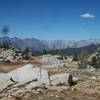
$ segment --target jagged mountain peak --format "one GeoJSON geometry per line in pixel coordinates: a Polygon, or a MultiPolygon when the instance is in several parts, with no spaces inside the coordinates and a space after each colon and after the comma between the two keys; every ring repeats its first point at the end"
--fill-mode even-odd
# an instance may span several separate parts
{"type": "Polygon", "coordinates": [[[96,44],[100,43],[100,39],[96,39],[82,40],[78,41],[74,40],[70,41],[72,40],[42,40],[36,39],[32,37],[33,38],[27,38],[23,39],[16,37],[12,38],[8,37],[0,37],[0,42],[7,40],[12,42],[13,47],[23,49],[27,47],[33,48],[31,49],[33,50],[40,51],[44,49],[60,49],[73,48],[77,48],[86,46],[92,44],[96,44]]]}

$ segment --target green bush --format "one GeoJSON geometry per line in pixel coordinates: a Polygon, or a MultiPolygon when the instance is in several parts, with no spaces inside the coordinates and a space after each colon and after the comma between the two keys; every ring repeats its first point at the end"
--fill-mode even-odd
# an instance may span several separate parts
{"type": "Polygon", "coordinates": [[[96,68],[100,68],[100,58],[95,56],[95,57],[92,58],[91,65],[95,67],[96,68]]]}

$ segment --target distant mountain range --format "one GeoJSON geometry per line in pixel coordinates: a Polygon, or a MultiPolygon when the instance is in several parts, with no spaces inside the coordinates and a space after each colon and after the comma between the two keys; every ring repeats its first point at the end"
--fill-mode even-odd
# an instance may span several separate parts
{"type": "Polygon", "coordinates": [[[14,48],[21,49],[26,49],[24,48],[29,47],[33,50],[31,51],[40,51],[44,49],[48,49],[46,45],[37,39],[33,38],[21,39],[16,37],[12,38],[8,37],[1,37],[0,40],[0,42],[9,41],[12,43],[12,47],[14,48]]]}
{"type": "Polygon", "coordinates": [[[7,41],[11,41],[13,47],[15,48],[22,49],[26,49],[24,48],[29,47],[34,51],[40,51],[44,49],[61,49],[72,48],[76,48],[83,47],[93,44],[99,44],[100,43],[100,39],[94,39],[84,40],[76,41],[72,40],[74,41],[60,40],[56,40],[52,41],[51,39],[51,41],[41,40],[33,38],[29,38],[23,39],[15,37],[14,38],[6,37],[1,37],[0,40],[0,42],[7,41]]]}
{"type": "Polygon", "coordinates": [[[60,49],[73,48],[78,48],[87,46],[93,44],[99,44],[100,43],[100,39],[91,39],[87,40],[83,40],[77,41],[73,40],[73,41],[62,40],[48,41],[43,41],[41,42],[47,46],[49,47],[47,48],[56,49],[60,49]]]}
{"type": "Polygon", "coordinates": [[[97,44],[91,44],[83,47],[75,48],[68,48],[60,50],[61,53],[65,55],[67,55],[80,54],[82,52],[87,53],[89,55],[94,54],[92,53],[98,52],[99,47],[100,49],[100,43],[99,45],[97,44]]]}

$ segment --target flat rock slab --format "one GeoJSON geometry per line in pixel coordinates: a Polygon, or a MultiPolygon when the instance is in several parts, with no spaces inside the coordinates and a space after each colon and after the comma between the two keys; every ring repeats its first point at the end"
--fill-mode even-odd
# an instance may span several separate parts
{"type": "Polygon", "coordinates": [[[8,75],[4,74],[0,74],[0,91],[2,91],[8,87],[9,86],[13,84],[14,84],[10,79],[10,77],[8,75]]]}
{"type": "Polygon", "coordinates": [[[32,81],[37,80],[41,79],[40,78],[40,68],[36,67],[35,66],[31,64],[28,64],[22,67],[12,71],[6,74],[8,75],[8,76],[12,78],[13,81],[23,84],[25,84],[32,81]]]}

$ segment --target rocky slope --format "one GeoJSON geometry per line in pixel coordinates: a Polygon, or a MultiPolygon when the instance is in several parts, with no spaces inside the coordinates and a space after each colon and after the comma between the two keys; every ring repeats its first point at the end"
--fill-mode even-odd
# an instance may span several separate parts
{"type": "Polygon", "coordinates": [[[20,61],[22,59],[29,59],[27,60],[32,59],[32,55],[31,51],[26,53],[25,52],[24,50],[13,49],[9,49],[5,50],[6,49],[0,49],[0,63],[5,63],[9,62],[20,61]]]}
{"type": "Polygon", "coordinates": [[[59,74],[58,71],[54,71],[55,70],[50,71],[48,69],[40,68],[37,66],[30,64],[28,64],[26,65],[14,70],[7,73],[0,73],[0,100],[48,100],[85,100],[99,100],[100,94],[100,71],[86,71],[90,69],[84,70],[78,70],[77,67],[67,66],[69,65],[63,67],[63,71],[58,67],[56,68],[60,70],[59,74]],[[70,84],[74,82],[77,84],[72,85],[70,84]],[[54,72],[52,74],[52,71],[54,72]]]}

